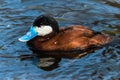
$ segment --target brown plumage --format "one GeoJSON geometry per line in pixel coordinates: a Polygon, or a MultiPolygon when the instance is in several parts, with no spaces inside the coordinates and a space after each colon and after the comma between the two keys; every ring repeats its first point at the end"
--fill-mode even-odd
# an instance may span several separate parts
{"type": "Polygon", "coordinates": [[[99,32],[95,32],[86,27],[79,25],[73,25],[60,28],[59,27],[57,22],[54,18],[47,15],[40,15],[42,16],[38,16],[33,23],[33,27],[29,30],[33,32],[28,33],[31,35],[28,35],[28,34],[19,39],[21,41],[27,41],[27,44],[33,52],[38,54],[40,56],[41,54],[41,57],[50,57],[48,56],[55,57],[67,57],[72,58],[77,56],[78,57],[82,56],[86,54],[89,54],[87,53],[95,50],[95,49],[108,43],[112,40],[112,38],[104,35],[99,32]],[[38,35],[39,31],[40,33],[46,31],[51,31],[47,34],[43,36],[38,35]],[[40,28],[40,31],[35,30],[36,28],[40,28]],[[46,28],[42,28],[46,25],[47,29],[46,28]],[[33,36],[29,36],[32,35],[33,33],[33,36]],[[48,28],[49,26],[49,30],[48,30],[48,28]],[[36,33],[37,31],[37,35],[36,33]]]}
{"type": "Polygon", "coordinates": [[[28,42],[28,45],[31,46],[32,49],[42,51],[64,51],[77,50],[81,49],[79,50],[85,50],[89,48],[91,46],[101,46],[111,41],[111,37],[106,36],[100,33],[96,33],[88,28],[86,27],[85,27],[78,25],[72,25],[68,27],[64,27],[59,29],[59,33],[52,33],[43,37],[39,36],[36,37],[28,42]]]}

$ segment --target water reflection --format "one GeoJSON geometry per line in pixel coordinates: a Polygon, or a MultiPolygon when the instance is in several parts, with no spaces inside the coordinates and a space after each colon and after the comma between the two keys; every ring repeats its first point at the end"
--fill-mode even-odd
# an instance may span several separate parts
{"type": "Polygon", "coordinates": [[[54,58],[50,57],[48,58],[38,58],[37,66],[41,69],[48,71],[50,71],[59,67],[59,63],[61,60],[61,58],[54,58]]]}

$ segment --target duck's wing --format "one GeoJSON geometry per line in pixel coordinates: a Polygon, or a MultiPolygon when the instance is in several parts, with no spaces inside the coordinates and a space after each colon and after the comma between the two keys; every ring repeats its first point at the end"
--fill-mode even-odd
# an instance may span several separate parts
{"type": "MultiPolygon", "coordinates": [[[[70,25],[72,26],[64,27],[60,28],[60,32],[64,32],[64,34],[72,33],[69,35],[74,34],[75,34],[80,37],[81,36],[92,37],[93,36],[95,32],[87,27],[86,26],[76,25],[70,25]]],[[[98,32],[97,31],[97,33],[98,33],[98,32]]]]}

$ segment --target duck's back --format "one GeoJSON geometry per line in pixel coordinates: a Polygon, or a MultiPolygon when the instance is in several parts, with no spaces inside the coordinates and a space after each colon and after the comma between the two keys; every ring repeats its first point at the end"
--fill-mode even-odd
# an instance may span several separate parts
{"type": "Polygon", "coordinates": [[[99,33],[96,33],[89,29],[90,28],[83,27],[79,25],[73,25],[69,27],[60,28],[60,32],[51,38],[45,41],[41,41],[40,39],[41,39],[40,37],[36,37],[36,38],[30,41],[32,45],[33,48],[37,50],[50,51],[66,51],[80,49],[80,50],[84,50],[88,48],[93,45],[96,46],[104,45],[105,44],[109,42],[111,38],[99,33]]]}

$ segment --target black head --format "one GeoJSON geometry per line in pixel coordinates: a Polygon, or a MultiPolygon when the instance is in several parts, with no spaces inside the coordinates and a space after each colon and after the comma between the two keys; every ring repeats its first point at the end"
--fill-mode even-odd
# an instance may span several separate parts
{"type": "Polygon", "coordinates": [[[53,31],[58,33],[59,31],[59,27],[57,21],[52,17],[48,15],[42,15],[38,16],[35,20],[34,19],[33,26],[37,26],[40,27],[42,25],[50,25],[53,29],[53,31]]]}

